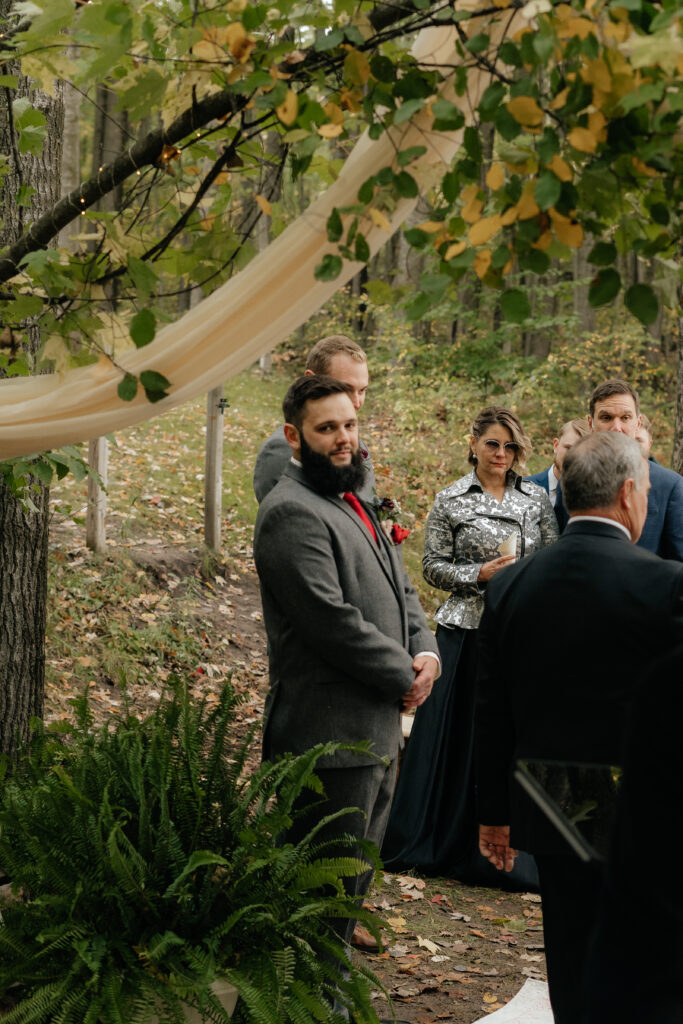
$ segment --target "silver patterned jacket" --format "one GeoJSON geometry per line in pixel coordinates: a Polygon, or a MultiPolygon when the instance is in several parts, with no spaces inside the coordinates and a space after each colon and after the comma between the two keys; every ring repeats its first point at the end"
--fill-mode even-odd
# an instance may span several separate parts
{"type": "Polygon", "coordinates": [[[450,592],[450,596],[438,609],[435,616],[437,622],[448,627],[457,626],[467,629],[477,628],[483,611],[486,584],[476,582],[483,563],[500,557],[499,545],[513,535],[516,541],[516,555],[520,558],[554,542],[559,535],[555,512],[544,489],[510,472],[502,501],[498,502],[490,493],[483,491],[474,470],[439,493],[427,520],[423,566],[424,578],[436,588],[450,592]]]}

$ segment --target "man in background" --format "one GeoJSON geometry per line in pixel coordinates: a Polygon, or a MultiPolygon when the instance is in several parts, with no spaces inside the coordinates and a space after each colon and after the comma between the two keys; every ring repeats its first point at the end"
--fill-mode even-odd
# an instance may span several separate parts
{"type": "Polygon", "coordinates": [[[557,495],[557,488],[561,475],[563,462],[567,453],[580,439],[588,434],[590,430],[586,420],[577,418],[567,422],[560,428],[559,435],[553,439],[554,459],[552,465],[539,473],[526,477],[528,481],[533,482],[544,488],[549,495],[551,503],[555,507],[557,495]]]}
{"type": "MultiPolygon", "coordinates": [[[[480,663],[476,725],[476,765],[481,852],[500,869],[511,870],[518,847],[534,854],[539,872],[550,997],[556,1024],[582,1024],[581,981],[598,906],[602,879],[598,863],[581,861],[540,811],[526,797],[510,776],[518,761],[609,766],[620,764],[629,708],[638,682],[653,658],[683,642],[683,565],[663,560],[636,546],[648,512],[648,466],[637,443],[620,431],[596,431],[569,451],[563,466],[562,484],[571,517],[559,541],[508,568],[489,582],[485,611],[479,629],[480,663]],[[521,662],[510,655],[525,639],[533,645],[534,657],[521,662]],[[561,655],[558,659],[557,623],[562,622],[561,655]]],[[[574,804],[585,807],[594,798],[593,777],[588,773],[575,785],[574,804]]],[[[595,846],[609,826],[597,810],[584,828],[595,846]]]]}
{"type": "MultiPolygon", "coordinates": [[[[341,381],[348,386],[348,392],[356,412],[360,410],[366,398],[369,382],[367,359],[363,349],[351,339],[341,334],[324,337],[314,345],[307,358],[305,375],[326,375],[341,381]]],[[[263,444],[257,457],[253,478],[254,491],[259,504],[278,481],[291,456],[291,450],[285,436],[282,424],[263,444]]],[[[365,501],[372,502],[375,489],[375,477],[367,445],[358,440],[365,471],[358,490],[358,495],[365,501]]]]}
{"type": "MultiPolygon", "coordinates": [[[[647,516],[638,545],[664,558],[683,561],[683,479],[679,474],[650,461],[650,489],[648,497],[647,516]]],[[[618,379],[612,379],[604,382],[595,389],[590,400],[588,423],[593,432],[611,432],[622,433],[634,439],[641,420],[638,394],[629,383],[618,379]]],[[[567,525],[568,515],[563,498],[563,486],[560,482],[555,508],[560,531],[567,525]]]]}
{"type": "Polygon", "coordinates": [[[658,462],[651,453],[653,443],[652,426],[651,422],[647,416],[641,412],[641,419],[640,426],[636,429],[635,438],[643,450],[645,456],[650,462],[658,462]]]}

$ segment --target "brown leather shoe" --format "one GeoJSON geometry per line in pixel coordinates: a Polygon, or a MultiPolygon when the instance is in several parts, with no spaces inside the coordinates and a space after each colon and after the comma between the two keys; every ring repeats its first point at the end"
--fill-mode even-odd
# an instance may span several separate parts
{"type": "Polygon", "coordinates": [[[378,943],[368,929],[358,923],[355,926],[351,941],[351,945],[355,948],[366,953],[379,953],[379,948],[378,943]]]}

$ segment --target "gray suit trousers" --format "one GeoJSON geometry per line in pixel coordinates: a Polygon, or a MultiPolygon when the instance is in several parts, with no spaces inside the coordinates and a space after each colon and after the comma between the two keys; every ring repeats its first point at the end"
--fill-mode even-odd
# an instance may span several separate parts
{"type": "MultiPolygon", "coordinates": [[[[397,777],[397,759],[393,759],[387,767],[382,763],[357,767],[324,768],[316,770],[325,790],[325,800],[321,803],[321,796],[305,791],[295,805],[295,811],[302,812],[286,835],[286,839],[295,843],[301,840],[322,817],[346,808],[358,808],[352,812],[337,819],[318,833],[316,842],[331,842],[320,855],[327,857],[362,857],[361,848],[334,844],[339,836],[347,834],[370,841],[381,847],[388,819],[397,777]]],[[[357,899],[360,904],[371,883],[373,872],[370,866],[368,871],[361,875],[345,879],[344,884],[347,894],[357,899]]],[[[333,922],[335,929],[341,938],[349,943],[356,923],[353,919],[338,919],[333,922]]]]}

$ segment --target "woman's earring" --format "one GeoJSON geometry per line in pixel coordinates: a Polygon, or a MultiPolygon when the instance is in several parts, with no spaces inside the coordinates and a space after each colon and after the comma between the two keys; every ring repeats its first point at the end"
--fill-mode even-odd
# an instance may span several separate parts
{"type": "Polygon", "coordinates": [[[474,451],[471,452],[472,456],[472,460],[475,465],[478,461],[476,454],[475,454],[474,451]]]}

